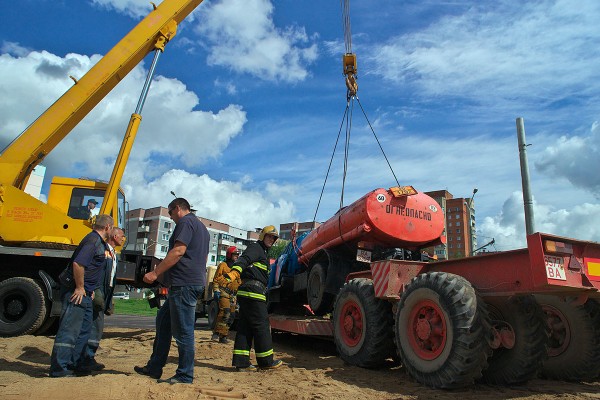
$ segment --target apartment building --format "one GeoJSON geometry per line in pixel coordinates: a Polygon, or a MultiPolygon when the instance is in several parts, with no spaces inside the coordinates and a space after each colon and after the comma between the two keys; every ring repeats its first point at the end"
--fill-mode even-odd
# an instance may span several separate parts
{"type": "Polygon", "coordinates": [[[435,199],[441,207],[445,216],[445,228],[443,233],[446,237],[447,241],[445,245],[436,246],[432,249],[426,249],[430,252],[432,251],[440,260],[474,256],[474,251],[477,247],[475,210],[473,197],[469,198],[454,198],[451,193],[445,190],[437,190],[424,193],[435,199]]]}
{"type": "Polygon", "coordinates": [[[319,222],[312,221],[310,222],[292,222],[288,223],[280,224],[279,234],[281,239],[287,240],[291,240],[291,232],[294,231],[296,232],[296,237],[303,233],[314,230],[322,224],[319,222]]]}

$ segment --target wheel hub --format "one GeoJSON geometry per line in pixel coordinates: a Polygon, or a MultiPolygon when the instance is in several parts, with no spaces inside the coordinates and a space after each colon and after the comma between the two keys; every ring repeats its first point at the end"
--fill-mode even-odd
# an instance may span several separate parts
{"type": "Polygon", "coordinates": [[[12,298],[6,303],[5,312],[6,317],[12,320],[16,320],[20,318],[24,313],[26,307],[24,303],[18,299],[12,298]]]}
{"type": "Polygon", "coordinates": [[[442,352],[446,344],[447,334],[446,322],[441,308],[434,302],[430,300],[423,300],[414,305],[409,318],[409,330],[408,335],[411,346],[417,355],[423,359],[428,360],[432,360],[438,357],[442,352]]]}
{"type": "Polygon", "coordinates": [[[431,326],[428,320],[422,318],[417,321],[416,331],[417,335],[420,340],[424,341],[430,338],[431,334],[431,326]]]}
{"type": "Polygon", "coordinates": [[[548,356],[553,357],[557,356],[564,352],[568,348],[571,339],[570,328],[568,321],[561,311],[549,305],[542,305],[542,309],[546,315],[547,323],[551,330],[548,346],[548,356]]]}
{"type": "Polygon", "coordinates": [[[347,345],[352,347],[357,345],[360,341],[363,333],[363,321],[361,309],[355,302],[349,301],[344,305],[340,314],[342,330],[342,338],[347,345]]]}

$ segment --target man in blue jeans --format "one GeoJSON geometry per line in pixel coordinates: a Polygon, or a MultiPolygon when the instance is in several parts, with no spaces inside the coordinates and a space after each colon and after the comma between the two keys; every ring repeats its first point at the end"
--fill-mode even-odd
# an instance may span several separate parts
{"type": "Polygon", "coordinates": [[[202,296],[205,284],[206,270],[209,242],[209,233],[203,223],[191,212],[189,203],[184,198],[177,198],[168,205],[168,214],[177,225],[169,241],[169,250],[166,256],[153,270],[144,276],[145,283],[153,283],[163,274],[162,283],[169,287],[168,298],[158,312],[156,319],[156,331],[152,354],[145,367],[135,366],[134,370],[138,373],[172,384],[179,383],[192,383],[195,355],[194,326],[197,299],[202,296]],[[179,355],[178,367],[174,376],[164,380],[160,379],[169,354],[172,336],[176,340],[179,355]]]}
{"type": "Polygon", "coordinates": [[[73,286],[68,286],[68,282],[61,282],[61,297],[62,307],[59,328],[56,335],[50,361],[50,376],[55,378],[76,375],[88,375],[92,371],[81,364],[90,334],[92,321],[92,295],[102,274],[105,263],[106,240],[114,222],[112,217],[105,214],[97,215],[92,232],[85,236],[72,255],[70,264],[73,286]]]}

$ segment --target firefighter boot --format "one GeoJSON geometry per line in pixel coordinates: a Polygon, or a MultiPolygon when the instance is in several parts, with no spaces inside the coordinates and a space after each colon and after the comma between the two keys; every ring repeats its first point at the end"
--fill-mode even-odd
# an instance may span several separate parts
{"type": "Polygon", "coordinates": [[[276,369],[282,366],[283,365],[283,361],[281,360],[273,360],[273,362],[268,366],[260,367],[261,369],[266,370],[276,369]]]}

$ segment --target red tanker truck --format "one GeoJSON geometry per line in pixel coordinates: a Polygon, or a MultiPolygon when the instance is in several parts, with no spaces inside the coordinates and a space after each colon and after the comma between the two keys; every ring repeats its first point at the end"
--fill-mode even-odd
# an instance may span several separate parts
{"type": "MultiPolygon", "coordinates": [[[[270,296],[273,305],[281,299],[281,293],[286,293],[287,297],[284,301],[285,305],[290,305],[290,298],[294,298],[296,303],[308,304],[314,313],[322,315],[331,311],[334,297],[343,285],[349,272],[368,270],[370,261],[394,257],[408,258],[418,260],[422,258],[421,249],[445,242],[444,231],[444,212],[434,199],[424,193],[420,193],[410,186],[405,186],[388,189],[375,189],[348,206],[341,209],[331,218],[317,228],[294,242],[299,251],[289,251],[276,267],[277,272],[277,282],[272,281],[270,296]]],[[[293,249],[291,244],[289,250],[293,249]]]]}
{"type": "Polygon", "coordinates": [[[506,385],[518,384],[541,375],[546,378],[575,381],[597,380],[600,372],[600,244],[539,233],[527,235],[527,248],[453,260],[430,262],[422,259],[420,249],[443,242],[443,214],[439,205],[429,197],[408,188],[376,189],[339,212],[316,230],[293,240],[272,269],[269,296],[271,329],[333,339],[341,358],[350,364],[370,368],[382,365],[389,359],[399,360],[405,370],[420,383],[437,388],[456,388],[470,385],[477,381],[506,385]]]}

